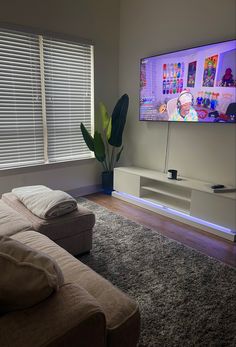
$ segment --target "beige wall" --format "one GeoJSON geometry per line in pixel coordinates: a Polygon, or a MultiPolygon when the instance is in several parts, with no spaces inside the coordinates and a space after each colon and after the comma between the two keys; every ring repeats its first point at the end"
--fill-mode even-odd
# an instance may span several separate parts
{"type": "Polygon", "coordinates": [[[120,39],[119,91],[128,93],[131,101],[127,125],[125,133],[125,148],[123,160],[123,164],[129,164],[163,171],[165,167],[165,161],[167,157],[167,168],[177,168],[182,175],[207,181],[235,185],[236,177],[236,125],[222,124],[169,124],[169,146],[166,148],[167,140],[168,124],[145,122],[138,122],[139,110],[138,106],[139,92],[139,59],[143,57],[215,42],[231,39],[235,37],[236,4],[235,0],[180,0],[176,1],[168,0],[121,0],[120,39]]]}
{"type": "MultiPolygon", "coordinates": [[[[39,1],[27,0],[2,0],[0,11],[0,22],[4,22],[36,28],[45,31],[49,31],[56,32],[92,40],[95,45],[95,107],[101,99],[107,106],[110,111],[118,97],[118,49],[119,27],[119,0],[43,0],[39,1]]],[[[81,161],[83,162],[49,165],[51,166],[23,169],[14,172],[10,170],[4,172],[0,171],[0,193],[8,191],[14,186],[43,183],[54,188],[58,188],[68,190],[73,190],[81,187],[92,186],[100,183],[100,166],[93,160],[81,161]]]]}

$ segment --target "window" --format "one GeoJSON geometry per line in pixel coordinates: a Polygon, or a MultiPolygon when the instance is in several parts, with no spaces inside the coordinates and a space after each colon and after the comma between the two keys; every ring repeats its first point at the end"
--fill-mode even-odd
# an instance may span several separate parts
{"type": "Polygon", "coordinates": [[[81,44],[30,34],[6,30],[0,30],[0,169],[79,159],[91,157],[91,153],[84,142],[80,130],[80,124],[82,121],[91,132],[93,125],[93,46],[88,44],[81,44]]]}

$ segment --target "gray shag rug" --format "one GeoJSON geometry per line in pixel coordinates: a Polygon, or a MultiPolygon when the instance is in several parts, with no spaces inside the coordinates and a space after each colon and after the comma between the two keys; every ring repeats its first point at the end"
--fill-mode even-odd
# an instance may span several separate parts
{"type": "Polygon", "coordinates": [[[90,254],[83,256],[79,259],[129,295],[139,303],[141,314],[141,326],[140,347],[153,346],[169,347],[176,346],[220,346],[236,346],[236,270],[179,243],[163,236],[157,232],[114,213],[99,205],[79,197],[79,203],[93,211],[96,216],[96,222],[93,238],[93,248],[90,254]]]}

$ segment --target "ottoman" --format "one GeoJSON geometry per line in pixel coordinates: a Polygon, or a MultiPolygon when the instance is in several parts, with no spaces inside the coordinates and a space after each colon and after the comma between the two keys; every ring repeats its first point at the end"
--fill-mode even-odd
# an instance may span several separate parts
{"type": "Polygon", "coordinates": [[[78,209],[72,212],[62,216],[51,219],[42,219],[30,212],[17,198],[14,194],[10,192],[2,195],[2,201],[27,219],[32,226],[33,229],[47,236],[70,253],[74,255],[78,255],[84,253],[89,252],[92,247],[92,229],[95,223],[95,215],[90,211],[88,209],[78,205],[78,209]]]}

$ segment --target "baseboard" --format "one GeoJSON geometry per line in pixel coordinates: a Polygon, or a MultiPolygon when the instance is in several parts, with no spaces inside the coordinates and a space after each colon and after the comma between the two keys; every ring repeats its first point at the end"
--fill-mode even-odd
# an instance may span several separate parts
{"type": "Polygon", "coordinates": [[[102,188],[100,184],[96,185],[93,185],[81,187],[71,190],[69,190],[66,192],[75,198],[81,196],[83,196],[99,192],[103,191],[102,190],[102,188]]]}

